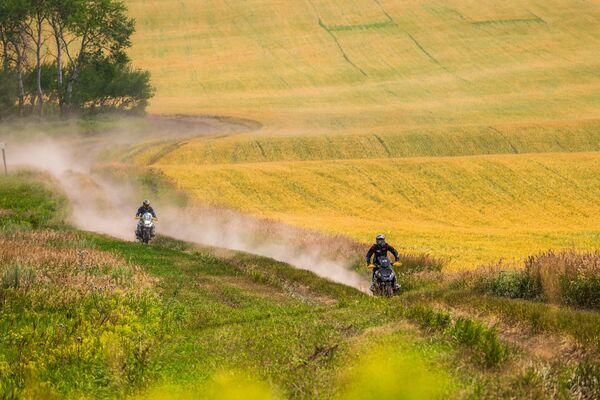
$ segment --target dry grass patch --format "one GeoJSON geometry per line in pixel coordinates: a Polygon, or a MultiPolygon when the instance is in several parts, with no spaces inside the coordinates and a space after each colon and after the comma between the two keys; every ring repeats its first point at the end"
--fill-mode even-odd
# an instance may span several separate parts
{"type": "Polygon", "coordinates": [[[53,288],[66,292],[83,294],[92,291],[111,292],[122,290],[141,292],[151,287],[155,281],[138,268],[117,255],[107,252],[79,246],[81,240],[75,233],[51,231],[33,231],[31,232],[21,232],[0,236],[0,271],[3,287],[26,291],[32,288],[53,288]]]}

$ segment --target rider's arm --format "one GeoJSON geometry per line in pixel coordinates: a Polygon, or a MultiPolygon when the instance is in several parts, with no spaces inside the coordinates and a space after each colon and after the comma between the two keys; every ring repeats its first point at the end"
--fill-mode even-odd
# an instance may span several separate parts
{"type": "Polygon", "coordinates": [[[392,253],[395,258],[396,263],[398,260],[399,262],[399,255],[396,249],[389,245],[388,246],[388,250],[392,253]]]}
{"type": "Polygon", "coordinates": [[[371,263],[371,259],[374,253],[374,246],[372,246],[369,250],[365,258],[366,259],[366,263],[369,264],[371,263]]]}
{"type": "Polygon", "coordinates": [[[149,209],[150,214],[151,213],[153,217],[153,218],[157,218],[157,216],[155,212],[151,206],[149,209]]]}
{"type": "Polygon", "coordinates": [[[142,214],[142,210],[143,209],[139,208],[136,213],[136,217],[140,217],[142,214]]]}

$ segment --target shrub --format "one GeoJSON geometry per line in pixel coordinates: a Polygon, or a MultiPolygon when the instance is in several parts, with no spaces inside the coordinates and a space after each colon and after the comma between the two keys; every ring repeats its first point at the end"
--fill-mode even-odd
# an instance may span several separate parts
{"type": "Polygon", "coordinates": [[[597,309],[600,308],[600,252],[578,253],[571,251],[557,253],[549,251],[538,255],[530,257],[525,261],[525,269],[529,275],[538,277],[539,283],[546,301],[553,303],[559,303],[597,309]]]}
{"type": "Polygon", "coordinates": [[[474,289],[478,292],[496,296],[509,298],[536,299],[540,297],[542,293],[541,283],[538,274],[526,269],[505,268],[500,264],[482,267],[470,274],[473,284],[474,289]]]}
{"type": "Polygon", "coordinates": [[[600,309],[600,252],[584,253],[578,253],[571,251],[556,253],[552,251],[527,258],[523,269],[503,269],[500,264],[482,267],[461,280],[464,281],[473,280],[473,288],[479,292],[507,298],[536,299],[542,299],[546,302],[595,309],[600,309]]]}
{"type": "Polygon", "coordinates": [[[583,276],[563,276],[560,280],[560,289],[562,302],[567,305],[596,309],[600,309],[600,276],[593,276],[589,277],[583,276]]]}

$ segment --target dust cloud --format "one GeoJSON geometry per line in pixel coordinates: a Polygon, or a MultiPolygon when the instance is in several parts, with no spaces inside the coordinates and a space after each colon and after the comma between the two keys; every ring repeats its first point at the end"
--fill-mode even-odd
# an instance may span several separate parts
{"type": "MultiPolygon", "coordinates": [[[[158,215],[157,233],[194,243],[250,253],[271,258],[310,271],[329,280],[351,286],[365,292],[368,285],[365,279],[349,268],[349,260],[352,254],[342,254],[357,249],[331,242],[337,238],[306,231],[281,224],[261,220],[229,210],[205,206],[186,208],[163,204],[159,200],[152,203],[158,215]]],[[[98,140],[93,144],[75,140],[37,139],[35,143],[9,144],[9,163],[13,166],[28,166],[48,172],[57,180],[69,199],[71,206],[69,222],[81,229],[106,234],[133,242],[136,222],[133,217],[142,200],[138,191],[131,184],[118,182],[92,172],[96,153],[108,145],[107,140],[98,140]]]]}

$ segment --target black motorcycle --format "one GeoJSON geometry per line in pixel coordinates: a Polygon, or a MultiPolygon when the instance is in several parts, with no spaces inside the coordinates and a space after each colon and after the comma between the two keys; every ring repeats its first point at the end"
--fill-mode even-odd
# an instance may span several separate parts
{"type": "Polygon", "coordinates": [[[391,297],[395,294],[396,275],[392,267],[392,264],[389,258],[385,257],[378,257],[378,263],[375,267],[374,280],[374,286],[373,295],[380,296],[391,297]]]}

